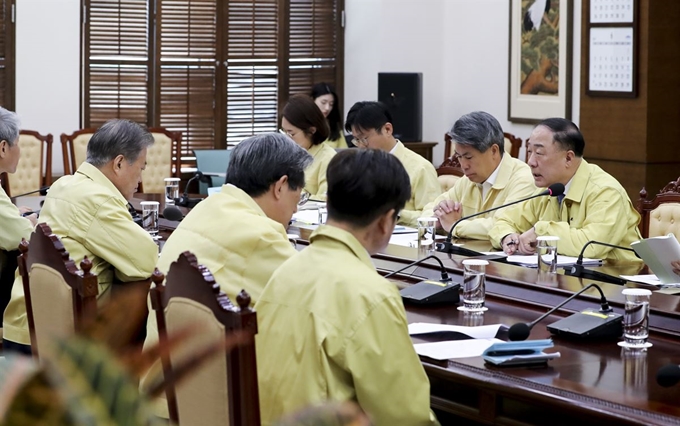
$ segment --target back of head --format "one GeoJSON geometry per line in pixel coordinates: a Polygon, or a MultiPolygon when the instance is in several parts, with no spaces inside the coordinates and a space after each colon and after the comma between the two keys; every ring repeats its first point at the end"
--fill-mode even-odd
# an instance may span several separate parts
{"type": "Polygon", "coordinates": [[[94,133],[87,146],[87,156],[86,161],[96,167],[100,167],[115,159],[118,155],[122,155],[129,163],[134,163],[137,159],[143,150],[154,144],[154,139],[150,132],[143,126],[130,120],[122,119],[114,119],[106,122],[94,133]]]}
{"type": "Polygon", "coordinates": [[[392,123],[392,117],[387,107],[382,102],[368,101],[356,102],[349,111],[346,120],[345,127],[348,132],[352,132],[352,128],[363,130],[369,130],[374,129],[378,132],[387,122],[392,123]]]}
{"type": "Polygon", "coordinates": [[[339,100],[333,85],[326,83],[318,83],[312,87],[311,94],[312,99],[315,100],[319,97],[325,95],[331,95],[333,98],[333,107],[327,117],[330,132],[329,137],[332,141],[338,139],[342,130],[342,118],[340,110],[339,100]]]}
{"type": "Polygon", "coordinates": [[[360,228],[368,225],[380,216],[393,209],[397,212],[401,210],[410,198],[411,192],[410,180],[402,164],[395,156],[380,150],[352,150],[343,151],[335,155],[331,161],[327,170],[328,189],[327,194],[327,206],[329,219],[348,224],[354,227],[360,228]]]}
{"type": "Polygon", "coordinates": [[[504,137],[502,129],[499,122],[491,115],[485,112],[479,111],[475,111],[460,117],[454,124],[450,132],[448,133],[456,144],[467,145],[481,152],[485,152],[494,144],[498,146],[501,158],[504,152],[504,137]]]}
{"type": "Polygon", "coordinates": [[[233,150],[231,155],[225,183],[234,185],[253,197],[259,196],[267,192],[272,184],[284,176],[288,176],[288,184],[291,189],[295,190],[304,186],[305,182],[304,171],[314,158],[288,137],[279,133],[263,133],[243,140],[233,150]]]}
{"type": "Polygon", "coordinates": [[[20,130],[20,123],[18,115],[14,112],[8,110],[4,108],[0,107],[0,141],[7,141],[9,146],[13,146],[17,140],[19,136],[20,130]]]}
{"type": "Polygon", "coordinates": [[[312,144],[317,145],[328,139],[329,133],[329,127],[327,121],[318,107],[311,98],[304,95],[295,95],[290,98],[283,109],[282,116],[294,126],[311,135],[312,144]],[[310,131],[314,127],[314,134],[310,131]]]}
{"type": "Polygon", "coordinates": [[[548,128],[553,134],[553,140],[565,151],[572,150],[577,157],[582,157],[585,146],[585,142],[582,134],[577,126],[569,120],[562,118],[548,118],[537,124],[536,127],[542,126],[548,128]]]}

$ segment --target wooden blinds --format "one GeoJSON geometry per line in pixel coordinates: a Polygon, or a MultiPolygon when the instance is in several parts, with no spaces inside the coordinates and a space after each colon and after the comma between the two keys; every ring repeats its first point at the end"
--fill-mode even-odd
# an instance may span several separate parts
{"type": "Polygon", "coordinates": [[[338,93],[342,94],[342,36],[341,17],[343,0],[82,0],[86,13],[83,58],[83,127],[98,126],[108,118],[123,117],[183,133],[183,157],[189,157],[192,150],[234,145],[244,138],[260,132],[275,131],[279,125],[279,111],[291,93],[308,93],[313,83],[325,81],[336,85],[338,93]]]}
{"type": "Polygon", "coordinates": [[[12,111],[15,109],[15,27],[14,2],[9,0],[0,0],[0,106],[12,111]]]}

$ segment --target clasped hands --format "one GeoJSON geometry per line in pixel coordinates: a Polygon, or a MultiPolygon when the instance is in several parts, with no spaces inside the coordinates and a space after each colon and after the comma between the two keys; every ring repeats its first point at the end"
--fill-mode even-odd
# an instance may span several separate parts
{"type": "Polygon", "coordinates": [[[434,215],[439,221],[439,225],[447,232],[449,232],[454,223],[458,221],[462,216],[462,204],[459,202],[455,202],[451,200],[443,200],[433,209],[434,215]]]}
{"type": "Polygon", "coordinates": [[[508,255],[512,255],[516,253],[527,255],[536,253],[537,237],[535,230],[532,228],[522,234],[514,233],[509,234],[502,239],[501,246],[504,252],[508,255]]]}

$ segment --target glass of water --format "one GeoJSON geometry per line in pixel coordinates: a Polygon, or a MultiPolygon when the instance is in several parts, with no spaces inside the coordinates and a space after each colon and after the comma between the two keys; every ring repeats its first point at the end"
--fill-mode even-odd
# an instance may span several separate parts
{"type": "Polygon", "coordinates": [[[462,262],[464,267],[463,286],[463,306],[458,307],[458,310],[469,312],[482,312],[488,309],[484,307],[485,297],[485,268],[488,264],[487,260],[467,259],[462,262]]]}
{"type": "Polygon", "coordinates": [[[417,244],[419,257],[424,257],[432,254],[435,250],[435,235],[438,219],[434,217],[422,217],[417,219],[418,225],[418,239],[417,244]]]}
{"type": "Polygon", "coordinates": [[[143,229],[147,231],[153,238],[157,237],[159,230],[158,222],[159,214],[159,201],[144,201],[140,203],[142,208],[142,225],[143,229]]]}
{"type": "Polygon", "coordinates": [[[318,224],[321,225],[326,223],[327,217],[327,208],[324,206],[319,206],[318,209],[318,224]]]}
{"type": "Polygon", "coordinates": [[[165,205],[175,205],[175,199],[179,198],[179,186],[180,178],[164,178],[165,188],[165,205]]]}
{"type": "Polygon", "coordinates": [[[546,273],[555,274],[557,271],[557,244],[560,238],[556,236],[539,236],[537,239],[538,273],[546,273]]]}
{"type": "Polygon", "coordinates": [[[647,341],[649,334],[649,306],[651,291],[646,289],[632,288],[628,288],[621,291],[625,298],[623,325],[624,341],[618,343],[620,346],[628,348],[647,348],[653,345],[647,341]]]}

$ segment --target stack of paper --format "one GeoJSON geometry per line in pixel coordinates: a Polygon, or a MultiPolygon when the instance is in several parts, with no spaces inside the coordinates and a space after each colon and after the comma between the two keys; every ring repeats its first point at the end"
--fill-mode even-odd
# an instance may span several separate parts
{"type": "Polygon", "coordinates": [[[426,323],[413,323],[408,325],[409,335],[419,335],[436,333],[440,333],[449,335],[449,340],[456,339],[487,339],[494,338],[500,329],[507,330],[507,326],[500,324],[496,324],[473,327],[450,325],[446,324],[426,323]]]}
{"type": "MultiPolygon", "coordinates": [[[[507,257],[507,262],[518,264],[522,266],[530,267],[534,268],[538,267],[538,256],[535,254],[531,255],[512,255],[507,257]]],[[[557,255],[557,266],[560,267],[570,266],[576,264],[578,258],[569,256],[557,255]]],[[[602,260],[600,259],[583,258],[581,263],[585,266],[598,266],[602,264],[602,260]]]]}
{"type": "Polygon", "coordinates": [[[680,282],[680,275],[676,274],[671,263],[680,259],[680,244],[673,233],[668,235],[649,238],[632,243],[631,246],[635,251],[645,262],[663,284],[670,284],[680,282]]]}
{"type": "Polygon", "coordinates": [[[502,341],[495,338],[500,329],[507,330],[507,326],[499,324],[471,327],[429,323],[413,323],[408,326],[410,335],[423,336],[435,336],[445,341],[413,344],[418,355],[440,360],[481,356],[487,348],[494,344],[502,341]]]}

